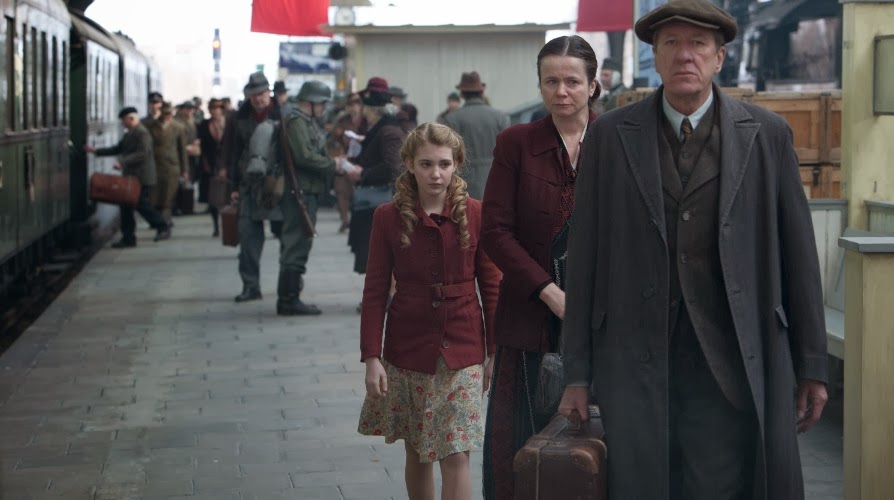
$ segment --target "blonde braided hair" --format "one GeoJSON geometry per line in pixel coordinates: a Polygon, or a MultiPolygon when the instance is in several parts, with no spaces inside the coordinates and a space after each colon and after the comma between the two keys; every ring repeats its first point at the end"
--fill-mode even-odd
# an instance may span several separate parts
{"type": "MultiPolygon", "coordinates": [[[[435,123],[424,123],[409,133],[401,149],[401,160],[412,163],[418,150],[425,144],[448,147],[452,150],[456,168],[447,189],[447,202],[451,208],[450,219],[458,225],[460,246],[464,249],[470,248],[470,235],[468,230],[467,203],[467,184],[458,174],[465,161],[465,147],[462,139],[457,133],[447,126],[435,123]]],[[[394,204],[398,209],[402,221],[401,246],[405,248],[410,246],[410,238],[418,221],[415,208],[419,201],[418,187],[414,174],[407,169],[397,178],[394,204]]]]}

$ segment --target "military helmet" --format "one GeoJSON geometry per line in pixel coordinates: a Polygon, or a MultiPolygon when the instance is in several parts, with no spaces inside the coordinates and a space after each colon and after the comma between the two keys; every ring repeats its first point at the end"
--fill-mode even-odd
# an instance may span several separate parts
{"type": "Polygon", "coordinates": [[[306,101],[314,103],[322,103],[331,100],[332,93],[330,88],[325,84],[319,81],[312,80],[304,83],[298,93],[296,99],[299,101],[306,101]]]}

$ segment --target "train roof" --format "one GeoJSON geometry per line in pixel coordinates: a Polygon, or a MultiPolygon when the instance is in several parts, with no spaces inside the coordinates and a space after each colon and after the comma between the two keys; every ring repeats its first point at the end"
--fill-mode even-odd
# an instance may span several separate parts
{"type": "Polygon", "coordinates": [[[128,64],[128,61],[132,59],[138,61],[144,65],[148,65],[148,58],[141,52],[137,48],[132,39],[119,32],[111,33],[111,36],[117,47],[119,53],[124,60],[124,64],[128,64]]]}
{"type": "Polygon", "coordinates": [[[81,37],[92,41],[101,45],[117,53],[118,49],[117,45],[112,39],[110,34],[97,23],[76,11],[70,11],[72,27],[81,37]]]}
{"type": "MultiPolygon", "coordinates": [[[[70,16],[67,8],[65,4],[62,0],[18,0],[15,2],[18,6],[25,5],[30,6],[65,24],[69,24],[70,16]]],[[[5,4],[8,2],[2,2],[5,4]]]]}

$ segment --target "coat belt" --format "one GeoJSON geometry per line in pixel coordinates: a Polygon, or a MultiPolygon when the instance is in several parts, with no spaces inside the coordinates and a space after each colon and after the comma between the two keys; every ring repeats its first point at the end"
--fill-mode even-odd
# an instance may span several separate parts
{"type": "Polygon", "coordinates": [[[433,299],[438,300],[472,295],[476,293],[476,283],[473,279],[465,282],[445,285],[441,283],[429,284],[397,283],[397,292],[424,296],[430,294],[433,299]]]}

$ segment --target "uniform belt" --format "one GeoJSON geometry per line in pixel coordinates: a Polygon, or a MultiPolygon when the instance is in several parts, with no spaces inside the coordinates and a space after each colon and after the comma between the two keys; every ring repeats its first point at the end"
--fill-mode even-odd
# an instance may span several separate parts
{"type": "Polygon", "coordinates": [[[398,282],[396,286],[398,292],[423,295],[430,294],[432,298],[438,300],[465,296],[475,294],[476,290],[476,284],[474,280],[465,282],[445,285],[440,283],[434,284],[420,284],[404,283],[398,282]]]}

